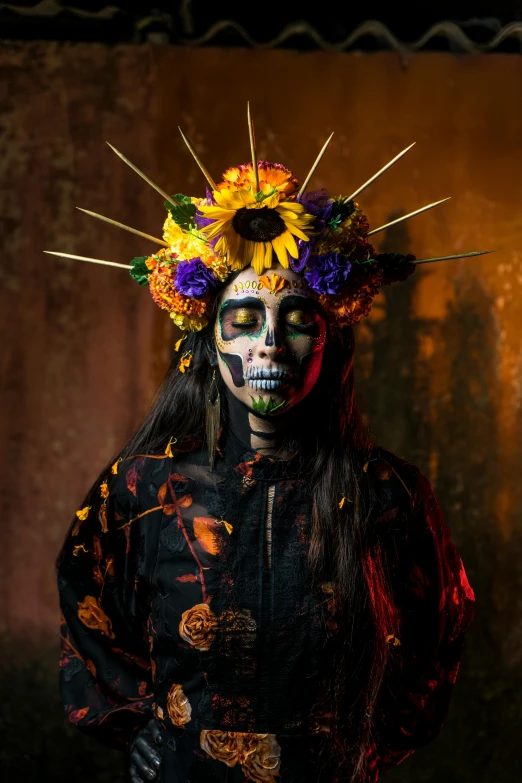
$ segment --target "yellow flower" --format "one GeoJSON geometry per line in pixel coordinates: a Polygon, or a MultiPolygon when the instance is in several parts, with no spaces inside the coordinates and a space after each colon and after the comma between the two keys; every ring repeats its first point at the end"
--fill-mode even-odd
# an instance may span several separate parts
{"type": "Polygon", "coordinates": [[[188,260],[199,257],[208,267],[216,258],[215,253],[212,247],[205,238],[198,235],[197,232],[189,232],[182,229],[173,219],[169,212],[163,226],[163,238],[169,245],[169,249],[164,249],[168,253],[174,253],[177,261],[184,260],[188,260]]]}
{"type": "Polygon", "coordinates": [[[87,519],[89,511],[91,507],[92,506],[87,506],[75,512],[77,517],[80,521],[84,521],[87,519]]]}
{"type": "Polygon", "coordinates": [[[105,480],[99,487],[101,496],[104,500],[105,499],[109,497],[109,489],[108,484],[105,480]]]}
{"type": "Polygon", "coordinates": [[[199,331],[205,327],[208,323],[208,319],[205,315],[195,316],[189,316],[175,312],[171,312],[170,317],[179,329],[191,331],[199,331]]]}
{"type": "Polygon", "coordinates": [[[213,219],[212,223],[201,229],[210,239],[219,237],[215,247],[217,253],[226,257],[229,268],[233,271],[239,270],[251,263],[257,274],[261,274],[264,268],[271,268],[273,251],[283,267],[288,268],[288,254],[293,258],[299,257],[295,237],[308,242],[314,217],[306,213],[303,205],[294,201],[281,201],[285,196],[268,184],[264,184],[257,195],[249,188],[215,190],[213,194],[216,205],[208,206],[202,205],[198,208],[205,217],[213,219]]]}

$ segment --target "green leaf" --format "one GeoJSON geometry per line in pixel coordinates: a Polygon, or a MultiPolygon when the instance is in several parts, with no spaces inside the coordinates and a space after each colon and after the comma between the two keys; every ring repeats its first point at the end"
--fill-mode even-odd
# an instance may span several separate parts
{"type": "Polygon", "coordinates": [[[281,409],[286,406],[286,401],[282,401],[281,403],[277,404],[271,395],[267,403],[260,395],[257,401],[251,396],[253,410],[257,413],[259,413],[262,415],[270,415],[281,409]]]}
{"type": "Polygon", "coordinates": [[[131,267],[130,274],[133,279],[141,285],[148,285],[148,278],[150,271],[146,265],[146,261],[148,256],[142,257],[136,257],[132,259],[131,263],[131,267]]]}
{"type": "Polygon", "coordinates": [[[330,231],[337,230],[340,226],[354,211],[354,201],[347,198],[339,198],[341,199],[334,200],[330,217],[326,223],[327,227],[330,231]]]}
{"type": "Polygon", "coordinates": [[[177,194],[172,197],[170,201],[165,201],[165,206],[170,213],[174,221],[183,229],[188,230],[194,226],[194,219],[196,212],[196,207],[192,202],[190,198],[181,194],[177,194]]]}
{"type": "MultiPolygon", "coordinates": [[[[255,197],[256,202],[261,202],[269,198],[277,192],[277,188],[276,187],[272,187],[267,193],[265,193],[261,190],[254,194],[254,199],[255,197]]],[[[253,188],[251,188],[251,192],[253,193],[253,188]]]]}

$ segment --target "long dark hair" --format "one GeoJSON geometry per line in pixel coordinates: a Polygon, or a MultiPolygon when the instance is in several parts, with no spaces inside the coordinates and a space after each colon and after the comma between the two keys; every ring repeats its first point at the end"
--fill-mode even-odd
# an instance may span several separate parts
{"type": "MultiPolygon", "coordinates": [[[[393,633],[394,611],[389,592],[385,561],[376,536],[372,513],[375,503],[372,479],[365,468],[370,455],[371,443],[355,404],[353,371],[354,331],[349,327],[332,331],[328,335],[320,377],[311,393],[298,405],[301,424],[299,448],[306,457],[313,485],[313,513],[309,560],[310,572],[315,583],[332,585],[335,625],[340,629],[333,656],[327,701],[334,718],[328,753],[333,753],[339,781],[358,783],[366,779],[369,755],[376,730],[378,698],[387,668],[389,648],[385,641],[386,633],[393,633]]],[[[178,372],[179,352],[174,358],[156,398],[142,425],[124,448],[121,457],[164,449],[172,436],[178,441],[205,438],[205,406],[213,371],[209,358],[215,354],[211,324],[199,333],[188,333],[181,350],[192,354],[190,369],[184,373],[178,372]]],[[[295,441],[287,444],[291,450],[296,445],[295,441]]]]}

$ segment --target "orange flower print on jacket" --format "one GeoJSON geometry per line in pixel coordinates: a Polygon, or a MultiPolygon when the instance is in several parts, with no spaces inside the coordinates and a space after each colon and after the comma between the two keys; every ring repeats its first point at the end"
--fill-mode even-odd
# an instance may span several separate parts
{"type": "Polygon", "coordinates": [[[112,628],[112,624],[110,619],[103,610],[100,605],[98,599],[92,596],[86,596],[82,602],[78,602],[78,617],[83,624],[88,628],[98,630],[111,639],[116,638],[112,628]]]}
{"type": "Polygon", "coordinates": [[[275,776],[279,775],[281,750],[274,734],[266,734],[258,741],[254,752],[247,757],[246,762],[242,764],[242,769],[247,779],[256,783],[273,783],[275,776]]]}
{"type": "Polygon", "coordinates": [[[256,783],[275,783],[275,777],[279,775],[281,749],[274,734],[261,734],[242,732],[225,732],[217,730],[202,730],[200,736],[200,746],[211,757],[232,767],[239,763],[247,780],[256,783]]]}
{"type": "Polygon", "coordinates": [[[182,639],[200,651],[208,651],[215,637],[217,626],[217,618],[208,605],[204,604],[197,604],[184,612],[179,625],[179,632],[182,639]]]}
{"type": "Polygon", "coordinates": [[[167,709],[170,719],[174,725],[181,727],[191,720],[191,705],[180,684],[173,684],[169,691],[167,699],[167,709]]]}

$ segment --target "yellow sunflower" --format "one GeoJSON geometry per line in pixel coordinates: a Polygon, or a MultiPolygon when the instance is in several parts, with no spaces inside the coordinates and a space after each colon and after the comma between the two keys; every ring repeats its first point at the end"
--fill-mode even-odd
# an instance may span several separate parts
{"type": "Polygon", "coordinates": [[[257,274],[272,266],[272,255],[274,251],[282,267],[288,268],[288,254],[293,258],[298,258],[298,250],[295,240],[295,236],[307,242],[310,238],[314,216],[307,214],[304,207],[298,202],[280,200],[287,195],[267,183],[262,186],[256,195],[252,189],[240,188],[235,189],[229,188],[214,191],[213,195],[216,205],[199,207],[200,212],[207,218],[213,219],[212,223],[201,229],[210,239],[219,237],[215,247],[216,252],[226,257],[229,268],[234,271],[242,269],[251,262],[257,274]]]}

